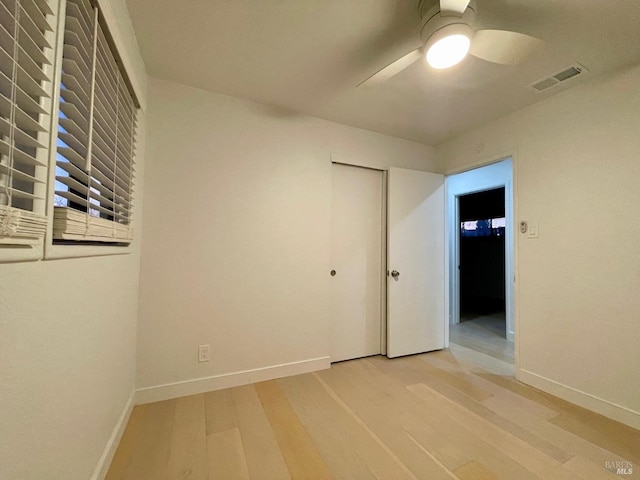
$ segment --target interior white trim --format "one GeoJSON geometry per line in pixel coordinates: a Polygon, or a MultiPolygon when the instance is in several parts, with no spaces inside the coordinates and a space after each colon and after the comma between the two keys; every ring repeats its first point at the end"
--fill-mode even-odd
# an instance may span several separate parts
{"type": "Polygon", "coordinates": [[[147,78],[145,65],[138,48],[136,35],[128,13],[126,3],[121,0],[115,2],[112,0],[98,0],[101,11],[119,55],[123,63],[124,68],[128,76],[140,105],[141,110],[146,111],[147,101],[147,78]]]}
{"type": "Polygon", "coordinates": [[[625,424],[636,429],[640,429],[640,413],[563,384],[524,369],[516,369],[516,376],[517,380],[561,398],[569,402],[605,416],[609,418],[625,424]]]}
{"type": "Polygon", "coordinates": [[[448,260],[446,279],[449,285],[447,300],[447,316],[449,324],[459,324],[459,272],[457,266],[459,262],[458,215],[458,200],[459,196],[501,187],[505,187],[505,213],[507,224],[507,231],[512,233],[506,237],[506,244],[505,271],[507,340],[514,341],[515,335],[515,235],[515,161],[512,155],[500,159],[496,159],[493,163],[481,165],[446,177],[446,206],[448,254],[448,260]]]}
{"type": "Polygon", "coordinates": [[[199,378],[150,387],[141,388],[136,391],[136,405],[143,404],[228,388],[290,376],[322,370],[330,368],[330,356],[316,358],[283,364],[199,378]]]}
{"type": "Polygon", "coordinates": [[[101,480],[105,478],[123,434],[127,425],[134,406],[135,394],[136,394],[135,390],[132,390],[124,409],[113,430],[106,444],[102,454],[91,477],[91,480],[101,480]]]}

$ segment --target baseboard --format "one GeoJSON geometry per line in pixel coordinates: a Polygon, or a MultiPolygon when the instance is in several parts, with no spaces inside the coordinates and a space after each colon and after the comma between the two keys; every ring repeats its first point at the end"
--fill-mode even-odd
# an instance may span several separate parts
{"type": "Polygon", "coordinates": [[[633,428],[640,430],[640,413],[592,395],[562,384],[539,375],[519,368],[516,372],[516,378],[520,381],[575,404],[627,425],[633,428]]]}
{"type": "Polygon", "coordinates": [[[125,429],[134,406],[135,394],[135,390],[132,391],[123,411],[115,426],[109,439],[106,444],[102,454],[91,478],[91,480],[103,480],[106,475],[125,429]]]}
{"type": "Polygon", "coordinates": [[[136,393],[136,404],[139,405],[217,390],[295,375],[326,369],[330,367],[330,357],[317,358],[277,365],[207,377],[138,389],[136,393]]]}

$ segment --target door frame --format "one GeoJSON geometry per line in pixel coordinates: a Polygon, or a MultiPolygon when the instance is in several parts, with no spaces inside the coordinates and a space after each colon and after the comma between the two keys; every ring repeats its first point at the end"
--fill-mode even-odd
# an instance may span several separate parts
{"type": "Polygon", "coordinates": [[[372,167],[360,164],[343,162],[331,159],[331,164],[376,171],[381,172],[382,192],[381,199],[382,203],[381,208],[382,215],[381,220],[381,254],[380,263],[381,266],[380,289],[380,354],[386,356],[387,352],[387,240],[387,231],[388,227],[387,210],[388,176],[388,169],[382,168],[372,167]]]}
{"type": "MultiPolygon", "coordinates": [[[[486,163],[472,166],[453,172],[448,173],[445,181],[446,191],[446,230],[448,237],[447,245],[449,250],[447,266],[448,285],[448,325],[460,323],[460,273],[458,267],[460,260],[459,223],[459,196],[505,187],[505,213],[507,234],[505,238],[505,289],[506,335],[508,340],[514,341],[516,337],[515,302],[515,241],[516,237],[514,193],[515,181],[515,165],[514,154],[486,163]],[[480,171],[486,168],[484,178],[469,175],[462,177],[466,173],[480,171]]],[[[449,333],[447,326],[447,346],[449,333]]],[[[517,364],[517,349],[515,349],[516,360],[517,364]]]]}

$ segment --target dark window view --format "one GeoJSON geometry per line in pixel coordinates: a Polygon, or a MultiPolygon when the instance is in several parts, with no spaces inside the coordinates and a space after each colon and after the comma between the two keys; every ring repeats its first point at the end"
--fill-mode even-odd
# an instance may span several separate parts
{"type": "Polygon", "coordinates": [[[506,224],[506,220],[504,217],[498,218],[481,220],[461,222],[461,236],[464,237],[491,236],[504,236],[506,224]]]}
{"type": "Polygon", "coordinates": [[[473,322],[498,332],[502,337],[506,337],[505,292],[505,231],[506,227],[504,201],[504,188],[500,188],[459,197],[460,229],[460,322],[473,322]]]}

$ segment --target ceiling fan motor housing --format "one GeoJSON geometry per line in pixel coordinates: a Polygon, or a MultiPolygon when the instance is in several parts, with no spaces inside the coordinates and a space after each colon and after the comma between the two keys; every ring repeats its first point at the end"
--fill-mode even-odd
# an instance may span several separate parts
{"type": "Polygon", "coordinates": [[[422,23],[421,35],[421,39],[427,50],[428,46],[427,43],[432,44],[438,40],[441,36],[445,36],[444,32],[437,34],[443,30],[447,30],[447,34],[451,34],[449,25],[460,25],[460,27],[452,27],[466,33],[470,38],[472,33],[472,27],[474,23],[476,14],[476,9],[475,0],[471,1],[465,10],[461,15],[451,12],[442,13],[438,1],[433,6],[431,1],[427,0],[421,0],[419,7],[420,15],[422,23]]]}

